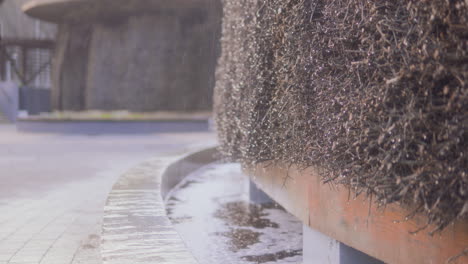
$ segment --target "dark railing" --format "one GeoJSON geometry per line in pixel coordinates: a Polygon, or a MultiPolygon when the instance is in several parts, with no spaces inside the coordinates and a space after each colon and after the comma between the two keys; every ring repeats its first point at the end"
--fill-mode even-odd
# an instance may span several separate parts
{"type": "Polygon", "coordinates": [[[19,87],[15,84],[10,82],[0,82],[0,110],[11,122],[15,122],[18,114],[18,110],[25,110],[30,115],[35,115],[51,111],[50,95],[50,91],[49,89],[33,87],[19,87]]]}
{"type": "Polygon", "coordinates": [[[51,112],[50,89],[41,88],[35,87],[20,87],[19,92],[19,109],[27,111],[29,115],[36,115],[40,113],[51,112]]]}
{"type": "Polygon", "coordinates": [[[51,63],[51,52],[54,47],[54,41],[50,40],[32,39],[4,38],[0,37],[0,111],[12,122],[16,121],[19,110],[25,110],[30,115],[35,115],[44,112],[50,112],[51,107],[50,100],[50,90],[45,88],[31,86],[35,85],[49,85],[42,79],[47,78],[50,73],[51,63]],[[10,65],[13,75],[6,77],[6,64],[10,65]],[[22,85],[16,85],[15,83],[6,81],[2,83],[2,80],[9,80],[12,78],[22,85]],[[14,50],[19,53],[19,60],[12,54],[14,50]],[[43,52],[46,52],[44,56],[43,52]]]}

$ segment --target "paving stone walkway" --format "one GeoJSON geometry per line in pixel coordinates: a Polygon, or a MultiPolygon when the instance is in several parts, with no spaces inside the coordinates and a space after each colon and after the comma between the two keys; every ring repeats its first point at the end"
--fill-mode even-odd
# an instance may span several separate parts
{"type": "Polygon", "coordinates": [[[181,153],[193,146],[193,142],[214,142],[214,135],[209,133],[150,134],[146,135],[98,135],[32,134],[17,133],[12,125],[0,125],[0,264],[85,264],[97,264],[102,263],[100,252],[102,213],[106,198],[113,184],[119,176],[137,164],[152,157],[169,153],[181,153]]]}

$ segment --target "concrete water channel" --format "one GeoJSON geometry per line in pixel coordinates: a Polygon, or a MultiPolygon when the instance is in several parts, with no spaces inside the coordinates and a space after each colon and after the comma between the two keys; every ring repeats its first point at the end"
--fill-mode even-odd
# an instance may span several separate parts
{"type": "Polygon", "coordinates": [[[253,203],[249,197],[250,184],[247,176],[243,175],[239,164],[231,163],[222,164],[214,163],[201,168],[191,173],[174,188],[166,198],[166,208],[169,218],[191,252],[199,263],[213,264],[226,263],[302,263],[302,223],[284,210],[275,203],[253,203]]]}

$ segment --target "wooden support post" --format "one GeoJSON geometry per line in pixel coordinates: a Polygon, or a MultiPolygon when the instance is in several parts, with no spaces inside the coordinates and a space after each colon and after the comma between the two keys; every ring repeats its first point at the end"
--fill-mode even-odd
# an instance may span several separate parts
{"type": "Polygon", "coordinates": [[[3,47],[1,45],[0,48],[0,80],[5,81],[6,79],[6,65],[7,61],[3,51],[3,47]]]}
{"type": "Polygon", "coordinates": [[[29,84],[25,83],[27,79],[27,75],[28,65],[27,60],[28,52],[28,48],[24,46],[22,47],[21,47],[22,65],[22,82],[24,82],[23,85],[27,85],[29,84]]]}

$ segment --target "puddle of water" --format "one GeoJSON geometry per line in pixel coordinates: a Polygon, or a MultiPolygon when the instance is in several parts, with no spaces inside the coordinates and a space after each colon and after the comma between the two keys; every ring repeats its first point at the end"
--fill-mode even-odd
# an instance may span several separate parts
{"type": "Polygon", "coordinates": [[[166,203],[168,216],[181,236],[200,263],[212,264],[227,263],[245,264],[256,263],[302,263],[302,223],[279,207],[272,204],[260,205],[250,203],[248,197],[249,183],[247,177],[242,174],[239,164],[213,164],[196,171],[179,184],[169,196],[166,203]]]}
{"type": "Polygon", "coordinates": [[[246,249],[250,246],[260,242],[260,235],[263,233],[253,231],[249,229],[245,229],[235,228],[227,232],[223,232],[215,234],[224,236],[228,238],[230,243],[229,242],[230,247],[228,248],[233,252],[237,252],[242,249],[246,249]]]}
{"type": "Polygon", "coordinates": [[[260,229],[267,228],[265,227],[279,228],[278,224],[274,222],[267,218],[268,214],[264,209],[271,208],[269,209],[276,207],[273,205],[260,205],[254,204],[244,201],[236,201],[234,202],[229,202],[225,204],[222,204],[220,208],[216,212],[214,216],[221,219],[227,223],[231,226],[249,226],[260,229]]]}

